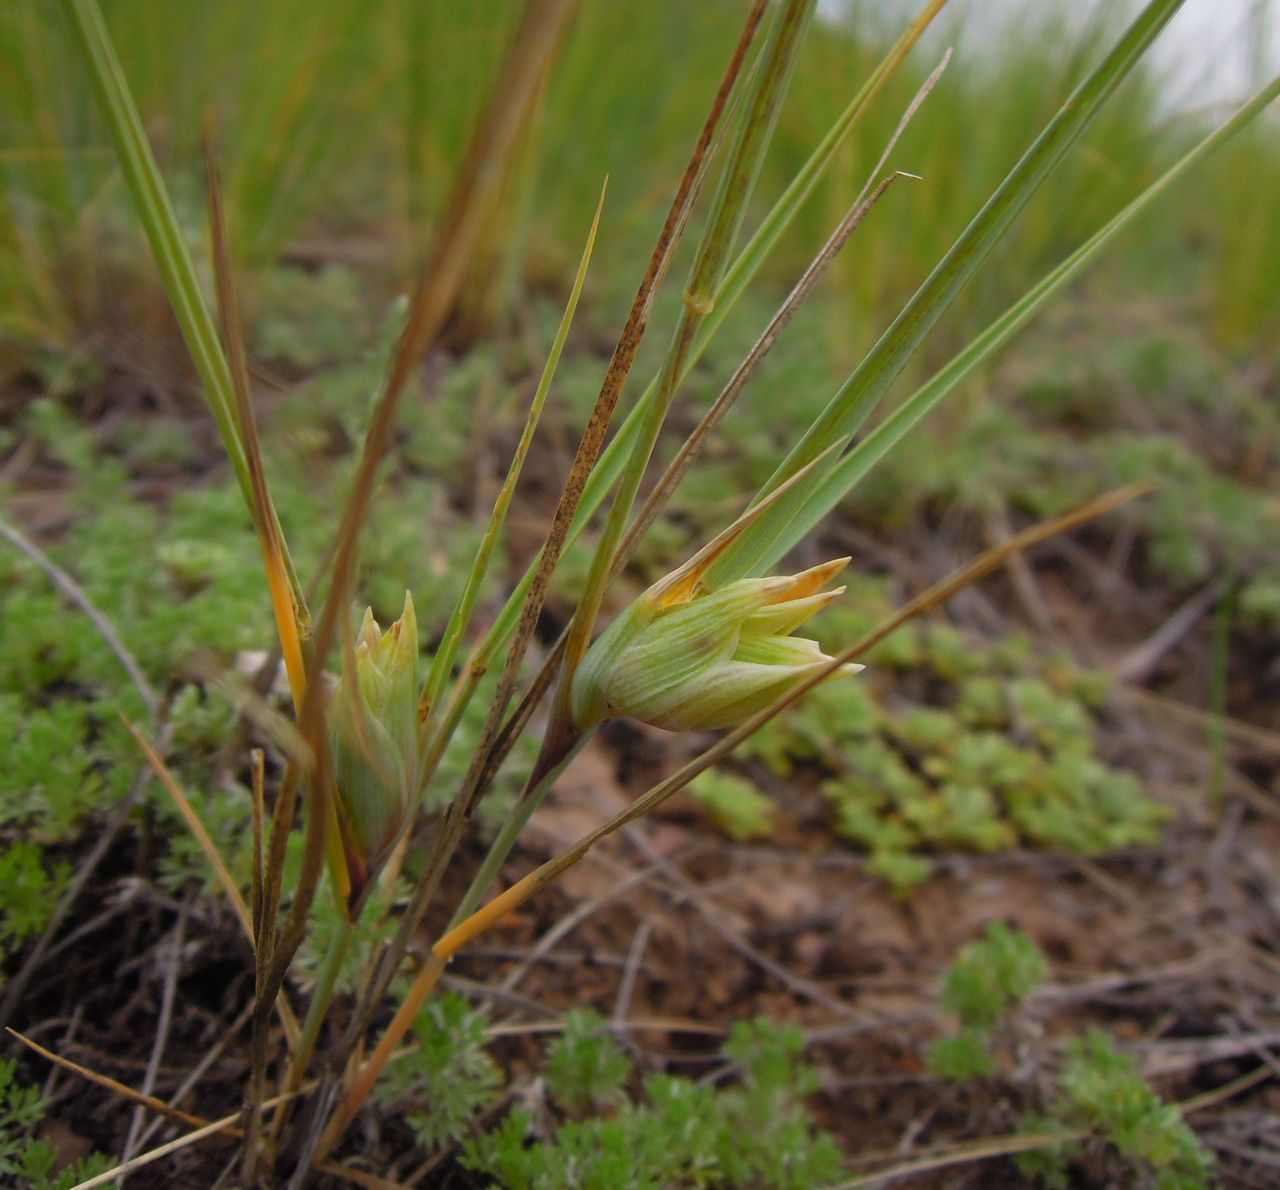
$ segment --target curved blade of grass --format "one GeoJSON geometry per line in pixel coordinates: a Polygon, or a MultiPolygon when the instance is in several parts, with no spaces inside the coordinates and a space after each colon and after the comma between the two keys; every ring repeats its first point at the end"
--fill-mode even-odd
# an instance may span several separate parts
{"type": "Polygon", "coordinates": [[[802,540],[827,513],[926,415],[973,372],[1007,344],[1070,285],[1122,231],[1194,167],[1206,159],[1280,96],[1280,76],[1275,79],[1223,124],[1195,146],[985,330],[833,465],[762,559],[766,569],[802,540]]]}
{"type": "Polygon", "coordinates": [[[203,141],[210,234],[220,323],[233,386],[234,405],[249,476],[251,506],[263,559],[264,569],[295,711],[300,710],[306,692],[306,668],[303,655],[301,618],[306,611],[295,603],[289,584],[287,550],[277,524],[267,482],[251,398],[239,296],[235,282],[229,238],[222,199],[222,189],[216,157],[212,117],[207,117],[203,141]]]}
{"type": "MultiPolygon", "coordinates": [[[[1079,84],[860,364],[760,491],[764,495],[833,443],[847,443],[860,428],[935,323],[994,248],[1029,201],[1181,5],[1182,0],[1151,0],[1097,67],[1079,84]]],[[[790,520],[811,500],[823,477],[819,473],[749,532],[717,566],[709,579],[713,587],[757,571],[773,556],[790,520]]]]}
{"type": "MultiPolygon", "coordinates": [[[[258,511],[236,403],[232,372],[198,283],[196,272],[126,79],[96,0],[62,0],[116,147],[117,156],[149,242],[167,294],[245,500],[256,519],[258,511]]],[[[272,531],[279,541],[292,599],[301,616],[306,603],[274,509],[268,504],[272,531]]]]}

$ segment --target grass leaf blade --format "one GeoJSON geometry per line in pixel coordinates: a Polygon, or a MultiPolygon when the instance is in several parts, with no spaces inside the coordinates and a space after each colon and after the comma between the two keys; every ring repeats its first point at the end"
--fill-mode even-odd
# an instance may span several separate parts
{"type": "Polygon", "coordinates": [[[827,471],[813,493],[763,560],[770,566],[801,541],[890,450],[955,388],[1017,335],[1073,282],[1121,232],[1188,172],[1225,143],[1280,96],[1280,76],[1216,130],[1207,136],[998,318],[827,471]]]}
{"type": "MultiPolygon", "coordinates": [[[[831,444],[850,440],[888,390],[920,343],[1000,240],[1016,218],[1181,5],[1182,0],[1151,0],[1096,68],[1074,90],[859,365],[758,494],[765,495],[831,444]]],[[[776,555],[777,543],[821,482],[819,474],[746,535],[709,576],[715,586],[757,571],[776,555]]]]}

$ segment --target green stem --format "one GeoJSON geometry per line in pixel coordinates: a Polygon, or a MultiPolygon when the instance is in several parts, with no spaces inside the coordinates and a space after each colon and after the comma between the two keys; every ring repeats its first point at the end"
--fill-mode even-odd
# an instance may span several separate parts
{"type": "Polygon", "coordinates": [[[577,754],[594,732],[587,732],[578,738],[561,760],[538,778],[511,810],[468,889],[460,901],[450,922],[451,929],[471,915],[479,905],[486,891],[497,876],[533,813],[541,804],[562,772],[577,754]]]}
{"type": "Polygon", "coordinates": [[[355,924],[347,918],[344,908],[318,971],[312,997],[302,1028],[297,1049],[293,1054],[285,1093],[290,1094],[297,1091],[301,1084],[307,1064],[314,1051],[320,1029],[326,1017],[336,989],[337,978],[349,951],[350,944],[354,936],[355,924]]]}

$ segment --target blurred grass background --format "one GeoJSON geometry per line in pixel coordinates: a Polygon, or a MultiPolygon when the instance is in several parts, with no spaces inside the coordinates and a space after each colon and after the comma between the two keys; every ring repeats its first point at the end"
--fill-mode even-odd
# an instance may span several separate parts
{"type": "MultiPolygon", "coordinates": [[[[1280,202],[1280,119],[1271,111],[1160,203],[1056,308],[878,469],[857,496],[856,512],[881,532],[956,514],[989,535],[1012,508],[1043,516],[1138,475],[1167,481],[1139,515],[1148,572],[1182,593],[1224,572],[1240,580],[1251,620],[1280,631],[1280,541],[1270,483],[1280,465],[1280,202]]],[[[517,0],[464,4],[393,0],[214,0],[201,6],[110,0],[105,13],[197,259],[207,261],[200,140],[206,112],[215,116],[228,213],[259,364],[306,395],[278,409],[286,457],[326,416],[358,438],[380,345],[395,328],[395,296],[410,287],[521,6],[517,0]]],[[[922,180],[898,182],[846,247],[676,499],[682,532],[695,537],[760,481],[860,358],[1116,31],[1126,6],[956,0],[857,129],[689,386],[691,401],[708,400],[866,181],[907,104],[949,46],[956,56],[889,160],[922,180]]],[[[738,30],[742,0],[584,0],[537,108],[448,337],[454,360],[430,420],[405,426],[429,474],[448,486],[472,482],[464,461],[519,411],[519,383],[547,341],[605,176],[609,196],[577,331],[557,382],[557,403],[572,434],[597,391],[601,365],[738,30]]],[[[126,387],[164,405],[189,385],[189,368],[67,32],[52,6],[4,5],[0,21],[0,381],[21,394],[62,398],[126,387]]],[[[936,367],[1158,174],[1228,107],[1211,72],[1229,43],[1249,66],[1233,84],[1243,93],[1265,73],[1269,5],[1254,5],[1249,22],[1203,35],[1191,3],[1168,33],[1192,68],[1175,71],[1168,51],[1140,66],[923,347],[911,374],[936,367]]],[[[754,201],[766,211],[906,21],[893,4],[855,0],[821,5],[754,201]]],[[[679,292],[669,286],[644,352],[658,350],[679,292]]],[[[656,551],[678,551],[688,539],[667,529],[656,551]]],[[[32,429],[20,411],[0,436],[32,429]]]]}
{"type": "MultiPolygon", "coordinates": [[[[152,139],[195,241],[204,235],[198,144],[205,110],[217,116],[230,217],[245,273],[259,282],[285,255],[316,263],[351,260],[401,286],[429,233],[519,8],[514,0],[468,5],[396,0],[220,0],[192,7],[151,0],[113,0],[104,7],[152,139]]],[[[734,38],[742,5],[735,0],[586,0],[526,138],[528,147],[464,311],[464,337],[478,334],[507,311],[518,287],[562,287],[606,173],[611,194],[591,285],[600,323],[620,309],[734,38]]],[[[942,252],[1104,42],[1120,6],[1102,6],[1086,26],[1045,4],[1026,3],[974,26],[962,2],[914,57],[853,139],[772,268],[777,282],[790,282],[857,192],[911,95],[950,43],[958,56],[892,159],[925,180],[896,188],[834,269],[823,308],[835,370],[846,370],[942,252]]],[[[112,356],[111,330],[130,342],[165,319],[94,105],[51,6],[7,5],[0,14],[0,328],[9,371],[97,339],[96,351],[112,356]]],[[[1105,266],[1107,291],[1136,303],[1159,302],[1203,331],[1212,346],[1273,368],[1280,325],[1280,269],[1259,267],[1280,249],[1280,207],[1264,198],[1280,178],[1280,133],[1265,120],[1168,202],[1105,266]]],[[[934,359],[999,309],[1150,179],[1215,113],[1167,109],[1157,68],[1147,64],[1124,89],[933,343],[934,359]]],[[[770,202],[898,31],[883,5],[852,4],[816,23],[758,199],[770,202]]]]}

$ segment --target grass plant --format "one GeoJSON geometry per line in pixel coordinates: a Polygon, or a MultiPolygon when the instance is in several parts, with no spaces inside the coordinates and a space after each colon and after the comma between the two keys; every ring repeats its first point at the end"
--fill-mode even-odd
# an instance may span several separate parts
{"type": "MultiPolygon", "coordinates": [[[[486,1135],[468,1130],[497,1100],[500,1077],[484,1050],[484,1021],[438,985],[451,959],[578,864],[599,842],[699,780],[707,803],[741,834],[768,828],[757,801],[707,771],[737,747],[786,767],[808,748],[827,754],[823,706],[854,757],[825,792],[843,831],[863,844],[891,884],[912,885],[922,843],[992,851],[1019,836],[1087,853],[1150,838],[1160,814],[1090,753],[1088,678],[1021,657],[982,657],[938,628],[892,634],[1032,546],[1151,492],[1139,481],[1019,531],[898,609],[827,622],[844,637],[829,653],[792,633],[844,590],[828,590],[841,561],[773,573],[928,414],[986,366],[1181,179],[1258,116],[1280,92],[1280,79],[1158,171],[1140,62],[1179,4],[1150,0],[1125,29],[1100,28],[1083,46],[1068,98],[1016,92],[1001,102],[1044,117],[1039,132],[989,120],[990,159],[1004,161],[975,216],[952,234],[938,215],[904,251],[926,274],[912,294],[859,276],[846,284],[863,312],[901,295],[902,307],[829,398],[766,450],[754,498],[745,486],[701,547],[662,560],[659,577],[600,630],[612,590],[809,295],[846,244],[899,242],[878,220],[909,189],[893,164],[930,125],[946,144],[965,105],[937,103],[948,76],[909,57],[946,2],[931,0],[880,55],[762,215],[773,147],[787,158],[786,97],[803,52],[814,0],[751,3],[735,43],[718,37],[717,85],[601,378],[533,561],[509,589],[493,566],[523,473],[533,457],[613,194],[588,153],[592,206],[575,212],[583,251],[501,483],[469,530],[452,539],[455,515],[429,527],[449,565],[439,591],[418,593],[398,542],[380,546],[378,484],[426,352],[455,332],[479,334],[535,233],[535,199],[568,151],[542,129],[591,68],[573,40],[612,18],[593,8],[573,33],[573,0],[530,0],[491,41],[496,83],[450,130],[475,117],[470,137],[436,143],[425,133],[439,79],[407,83],[407,201],[423,266],[412,300],[395,314],[389,352],[342,383],[375,392],[341,496],[318,526],[305,524],[305,479],[271,458],[258,428],[241,289],[254,264],[277,256],[291,178],[319,178],[342,142],[316,136],[376,23],[337,3],[332,25],[312,20],[261,84],[262,110],[223,122],[217,142],[237,145],[224,184],[211,123],[202,129],[211,286],[191,246],[190,224],[161,168],[115,43],[142,55],[156,32],[108,26],[96,0],[64,0],[61,7],[234,476],[216,516],[166,540],[169,570],[215,603],[254,538],[266,586],[236,590],[237,607],[270,607],[292,715],[244,695],[283,760],[277,770],[254,756],[232,812],[180,760],[182,735],[217,739],[227,723],[179,694],[161,740],[155,698],[4,720],[17,752],[60,753],[76,775],[135,735],[241,922],[253,950],[252,1046],[243,1111],[188,1135],[232,1137],[243,1183],[303,1186],[322,1175],[377,1185],[351,1160],[350,1129],[370,1103],[404,1107],[424,1148],[461,1145],[463,1164],[513,1186],[610,1185],[644,1152],[643,1184],[816,1186],[839,1178],[840,1157],[801,1105],[813,1082],[793,1034],[743,1026],[725,1050],[741,1080],[716,1093],[683,1079],[651,1078],[633,1095],[629,1064],[591,1016],[573,1016],[547,1058],[547,1081],[568,1121],[531,1147],[528,1115],[511,1111],[486,1135]],[[674,730],[731,729],[564,851],[492,896],[530,816],[604,720],[625,717],[674,730]],[[774,253],[817,188],[853,171],[835,231],[712,401],[689,401],[695,371],[762,274],[788,268],[774,253]],[[861,708],[855,662],[912,646],[948,687],[945,705],[898,716],[861,708]],[[585,570],[556,643],[536,648],[560,564],[576,548],[585,570]],[[1093,130],[1133,166],[1111,191],[1096,182],[1081,143],[1093,130]],[[1034,271],[990,275],[1021,218],[1034,271]],[[378,610],[352,623],[362,564],[378,584],[378,610]],[[678,413],[693,427],[645,495],[678,413]],[[498,821],[473,870],[458,867],[485,814],[498,821]],[[1100,206],[1047,201],[1044,186],[1089,187],[1100,206]],[[673,313],[659,305],[670,269],[688,266],[673,313]],[[437,923],[418,964],[406,957],[428,922],[437,923]],[[887,414],[881,410],[900,377],[914,386],[887,414]],[[452,181],[446,198],[431,189],[440,161],[452,181]],[[939,349],[929,335],[949,315],[956,321],[939,349]],[[669,337],[655,348],[646,331],[667,320],[669,337]],[[778,718],[815,689],[805,716],[778,718]]],[[[1094,1040],[1067,1063],[1057,1124],[1122,1141],[1105,1103],[1129,1094],[1132,1071],[1094,1040]]],[[[76,634],[62,639],[56,602],[21,589],[50,645],[5,660],[80,677],[103,663],[76,634]]],[[[17,887],[46,896],[70,875],[19,844],[0,854],[17,887]]],[[[450,38],[420,13],[398,5],[408,57],[446,52],[450,38]]],[[[1018,970],[983,1003],[1024,997],[1035,980],[1007,934],[987,940],[1018,970]]],[[[8,15],[24,63],[48,61],[45,19],[8,15]]],[[[121,475],[92,479],[134,535],[150,514],[129,500],[121,475]]],[[[21,327],[66,332],[55,294],[40,284],[21,327]]],[[[10,897],[0,938],[16,944],[46,927],[10,897]]],[[[49,410],[48,442],[76,464],[78,432],[49,410]]],[[[200,639],[199,596],[175,616],[169,633],[200,639]]],[[[1180,1153],[1169,1168],[1200,1167],[1177,1121],[1163,1120],[1180,1153]]],[[[8,243],[33,252],[48,233],[12,223],[8,243]]],[[[1009,68],[1020,82],[1059,81],[1036,60],[1009,68]]],[[[175,61],[159,52],[139,76],[151,86],[175,61]]],[[[837,61],[855,51],[826,30],[817,44],[837,61]]],[[[150,609],[129,608],[133,623],[163,642],[150,609]]],[[[1143,1099],[1141,1123],[1154,1135],[1160,1105],[1143,1099]]],[[[152,575],[121,584],[145,604],[152,575]]],[[[594,135],[615,136],[634,104],[594,135]]],[[[375,78],[355,87],[372,108],[375,78]]],[[[109,776],[123,804],[127,778],[109,776]]],[[[64,807],[66,829],[85,807],[64,807]]]]}

